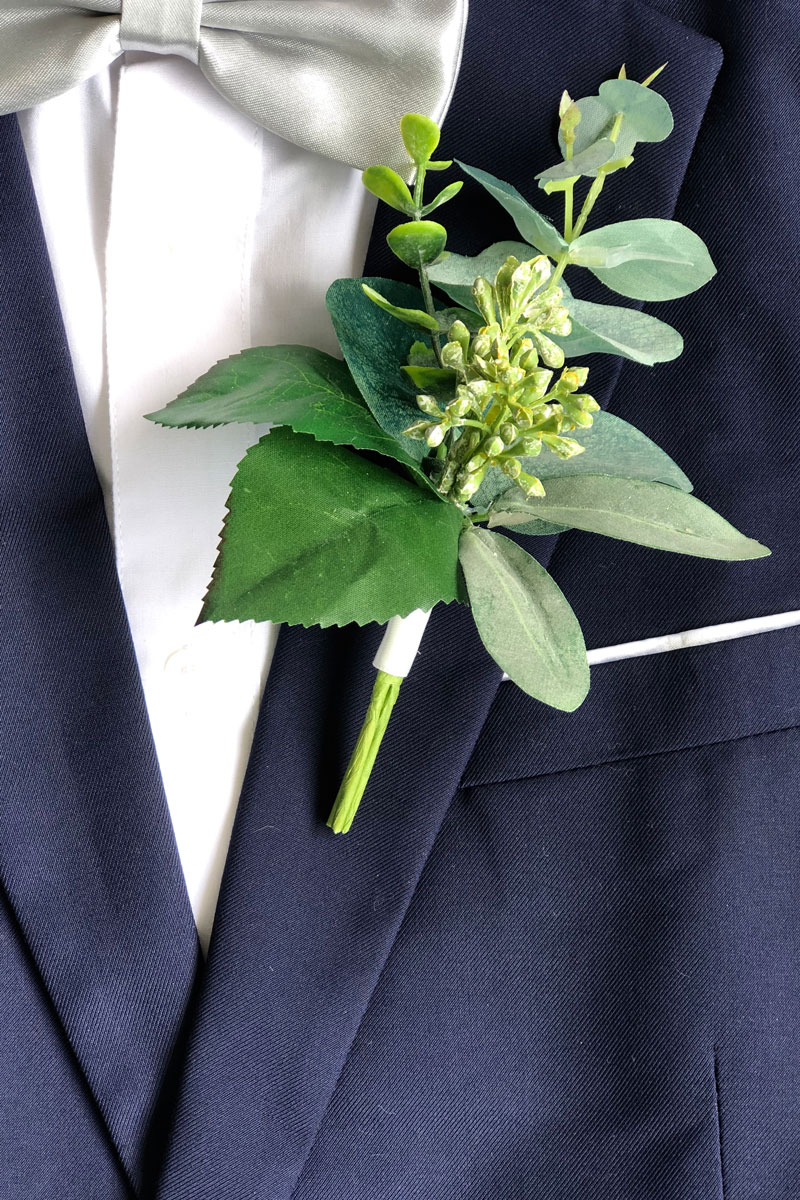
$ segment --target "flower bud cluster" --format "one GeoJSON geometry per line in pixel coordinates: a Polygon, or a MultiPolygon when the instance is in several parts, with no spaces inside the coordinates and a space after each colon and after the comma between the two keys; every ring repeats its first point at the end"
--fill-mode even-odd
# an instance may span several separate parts
{"type": "Polygon", "coordinates": [[[416,401],[424,417],[404,432],[424,439],[430,447],[443,447],[449,431],[458,430],[441,454],[437,489],[460,504],[468,504],[491,466],[498,467],[528,495],[544,495],[540,480],[526,471],[524,459],[537,456],[545,447],[563,459],[583,451],[582,444],[563,434],[590,426],[599,404],[583,391],[589,369],[564,366],[564,351],[547,335],[565,336],[571,331],[569,316],[560,287],[547,286],[552,269],[549,259],[544,254],[525,263],[508,256],[492,283],[479,276],[472,288],[473,299],[485,323],[473,336],[462,321],[453,322],[441,352],[442,365],[456,373],[455,397],[442,405],[434,395],[420,394],[416,401]],[[555,381],[554,371],[563,368],[555,381]]]}

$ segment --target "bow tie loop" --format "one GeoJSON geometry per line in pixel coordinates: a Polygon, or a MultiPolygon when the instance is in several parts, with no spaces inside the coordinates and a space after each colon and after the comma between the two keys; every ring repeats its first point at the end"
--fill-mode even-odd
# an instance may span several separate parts
{"type": "Polygon", "coordinates": [[[198,64],[202,0],[122,0],[120,20],[120,43],[122,50],[144,51],[166,55],[178,55],[198,64]]]}

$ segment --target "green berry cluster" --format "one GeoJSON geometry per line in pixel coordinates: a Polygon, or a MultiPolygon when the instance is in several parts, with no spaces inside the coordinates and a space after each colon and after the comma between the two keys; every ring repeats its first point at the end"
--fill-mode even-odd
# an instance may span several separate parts
{"type": "MultiPolygon", "coordinates": [[[[564,434],[590,425],[599,406],[593,397],[579,390],[586,384],[588,368],[564,367],[564,353],[549,335],[566,336],[571,327],[562,289],[548,284],[553,269],[547,256],[541,255],[527,262],[508,256],[492,282],[479,276],[472,287],[473,299],[485,323],[473,334],[460,319],[450,325],[441,353],[441,366],[456,375],[455,397],[442,404],[435,394],[418,394],[417,405],[426,416],[404,431],[409,436],[422,439],[438,452],[434,473],[438,490],[459,504],[467,504],[480,486],[490,466],[498,467],[529,496],[544,496],[542,481],[527,471],[524,460],[537,456],[545,448],[565,459],[583,451],[583,445],[564,434]],[[555,382],[554,370],[563,368],[555,382]]],[[[424,369],[416,377],[423,380],[424,369]]]]}

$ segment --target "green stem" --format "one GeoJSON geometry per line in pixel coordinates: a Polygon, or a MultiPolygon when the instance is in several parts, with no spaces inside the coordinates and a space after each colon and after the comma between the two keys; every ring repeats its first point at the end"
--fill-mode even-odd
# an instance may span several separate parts
{"type": "MultiPolygon", "coordinates": [[[[422,213],[424,185],[426,170],[424,165],[419,165],[415,181],[413,198],[415,209],[415,220],[422,220],[422,213]]],[[[436,313],[426,268],[422,265],[418,271],[421,289],[427,313],[435,319],[436,313]]],[[[439,368],[443,367],[440,335],[436,332],[432,332],[430,336],[433,349],[439,368]]]]}
{"type": "Polygon", "coordinates": [[[383,737],[403,679],[379,670],[377,675],[368,710],[346,772],[327,823],[334,833],[346,833],[350,828],[369,779],[383,737]]]}

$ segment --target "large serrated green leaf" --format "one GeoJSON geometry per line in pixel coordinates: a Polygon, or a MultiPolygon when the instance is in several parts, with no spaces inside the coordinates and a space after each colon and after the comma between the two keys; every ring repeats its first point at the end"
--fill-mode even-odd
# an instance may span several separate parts
{"type": "Polygon", "coordinates": [[[472,527],[461,534],[459,554],[473,614],[480,637],[489,653],[514,682],[528,694],[549,705],[565,711],[574,711],[586,697],[589,685],[589,667],[580,625],[565,597],[547,571],[521,548],[505,537],[472,527]]]}
{"type": "Polygon", "coordinates": [[[379,621],[460,598],[457,558],[462,516],[454,505],[443,503],[408,479],[349,451],[279,427],[249,449],[233,481],[218,557],[200,621],[255,620],[326,626],[379,621]]]}
{"type": "Polygon", "coordinates": [[[564,337],[550,335],[571,359],[594,353],[613,354],[647,365],[670,361],[679,356],[683,349],[683,338],[677,330],[657,318],[633,309],[578,300],[573,298],[568,301],[571,324],[571,333],[564,337]]]}
{"type": "Polygon", "coordinates": [[[570,245],[570,262],[589,268],[601,282],[621,295],[646,301],[667,300],[678,298],[697,290],[714,276],[716,269],[701,238],[679,222],[653,218],[646,218],[615,223],[581,235],[570,245]]]}
{"type": "Polygon", "coordinates": [[[480,169],[471,167],[459,161],[458,165],[487,190],[506,210],[510,214],[523,238],[542,252],[554,258],[558,257],[566,247],[566,242],[549,220],[532,207],[513,186],[480,169]]]}
{"type": "Polygon", "coordinates": [[[402,436],[404,431],[419,415],[415,400],[415,390],[402,371],[402,366],[407,363],[410,347],[420,336],[372,302],[363,291],[364,284],[379,292],[392,304],[405,309],[425,308],[421,292],[410,285],[380,278],[338,279],[331,284],[326,296],[326,302],[342,351],[358,388],[380,426],[399,441],[409,455],[418,462],[429,452],[426,443],[402,436]]]}
{"type": "Polygon", "coordinates": [[[430,280],[458,304],[473,311],[477,312],[471,289],[476,277],[481,276],[493,282],[497,272],[510,255],[522,261],[528,261],[534,257],[531,245],[524,242],[504,241],[495,244],[473,257],[452,253],[439,263],[433,265],[428,272],[430,280]]]}
{"type": "Polygon", "coordinates": [[[767,548],[742,534],[709,507],[687,493],[660,483],[602,475],[549,479],[545,498],[527,500],[518,488],[495,501],[489,523],[491,527],[520,525],[534,517],[637,544],[694,556],[726,560],[743,560],[762,557],[770,553],[767,548]]]}
{"type": "Polygon", "coordinates": [[[383,430],[372,415],[357,389],[346,364],[319,350],[306,346],[280,345],[250,348],[219,362],[162,410],[147,415],[148,419],[167,427],[212,427],[227,423],[267,423],[289,426],[297,432],[309,434],[318,440],[377,452],[393,458],[418,471],[418,463],[398,441],[383,430]]]}

